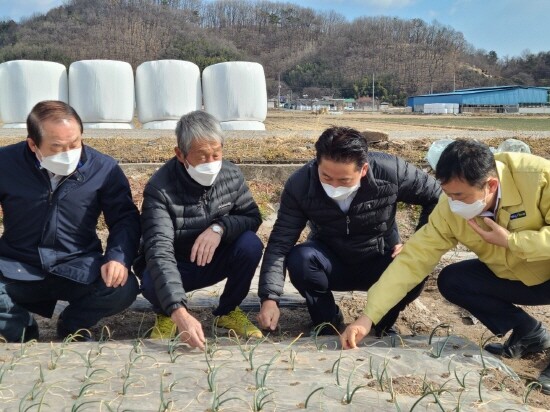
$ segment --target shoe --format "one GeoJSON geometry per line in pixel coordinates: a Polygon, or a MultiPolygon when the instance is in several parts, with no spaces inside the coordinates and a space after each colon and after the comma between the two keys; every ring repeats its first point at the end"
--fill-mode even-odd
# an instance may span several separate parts
{"type": "Polygon", "coordinates": [[[396,336],[399,334],[394,327],[394,325],[392,325],[392,326],[380,329],[375,328],[375,335],[377,338],[381,338],[387,336],[396,336]]]}
{"type": "Polygon", "coordinates": [[[550,395],[550,363],[546,368],[546,369],[542,371],[537,381],[541,386],[541,392],[545,394],[546,395],[550,395]]]}
{"type": "Polygon", "coordinates": [[[253,324],[251,322],[243,311],[238,307],[226,315],[223,315],[216,318],[216,327],[221,329],[232,330],[239,336],[250,338],[250,337],[259,339],[263,338],[262,332],[253,324]]]}
{"type": "Polygon", "coordinates": [[[539,323],[538,327],[533,331],[522,337],[513,332],[504,344],[498,343],[490,343],[485,345],[484,349],[493,354],[509,358],[522,358],[525,354],[541,352],[550,347],[550,335],[541,323],[539,323]]]}
{"type": "Polygon", "coordinates": [[[69,330],[66,326],[61,315],[58,320],[57,325],[57,335],[59,339],[64,340],[69,339],[74,342],[89,342],[93,341],[93,339],[90,331],[84,328],[73,331],[69,330]]]}
{"type": "Polygon", "coordinates": [[[310,336],[325,336],[338,335],[343,328],[344,324],[344,318],[342,313],[337,306],[337,312],[330,323],[330,324],[323,325],[321,328],[320,324],[313,327],[310,332],[310,336]]]}
{"type": "Polygon", "coordinates": [[[152,339],[173,339],[176,335],[177,329],[176,324],[172,321],[170,317],[162,314],[157,314],[156,316],[155,323],[151,331],[149,338],[152,339]]]}

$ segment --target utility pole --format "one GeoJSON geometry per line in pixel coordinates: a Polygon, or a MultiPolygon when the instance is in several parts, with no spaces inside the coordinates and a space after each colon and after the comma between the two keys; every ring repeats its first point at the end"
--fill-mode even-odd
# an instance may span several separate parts
{"type": "Polygon", "coordinates": [[[375,89],[374,76],[374,72],[373,72],[372,89],[372,110],[373,114],[375,110],[375,89]]]}
{"type": "Polygon", "coordinates": [[[278,95],[277,108],[281,107],[280,106],[281,100],[281,88],[280,77],[280,73],[278,73],[278,95]]]}

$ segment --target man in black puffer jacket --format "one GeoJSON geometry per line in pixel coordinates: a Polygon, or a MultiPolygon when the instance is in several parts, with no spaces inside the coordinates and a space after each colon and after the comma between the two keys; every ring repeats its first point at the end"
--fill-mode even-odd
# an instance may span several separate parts
{"type": "MultiPolygon", "coordinates": [[[[366,139],[357,130],[341,127],[334,127],[326,130],[316,142],[316,160],[310,162],[293,174],[285,184],[277,219],[268,242],[260,274],[259,293],[262,303],[258,320],[263,328],[274,330],[279,320],[278,300],[283,292],[286,267],[293,284],[305,298],[314,326],[329,322],[338,328],[342,326],[343,318],[331,291],[368,290],[378,279],[402,247],[395,219],[398,202],[421,205],[422,209],[417,228],[425,224],[430,213],[437,203],[441,190],[434,178],[398,157],[382,153],[369,153],[366,139]],[[302,231],[308,222],[312,231],[307,242],[295,245],[302,231]]],[[[423,284],[419,284],[374,327],[377,336],[393,332],[392,327],[400,311],[420,294],[423,284]]],[[[331,333],[334,329],[326,327],[319,333],[331,333]]]]}
{"type": "Polygon", "coordinates": [[[158,313],[156,323],[151,335],[152,339],[173,336],[176,325],[182,340],[194,347],[204,348],[205,339],[200,322],[187,311],[186,292],[212,285],[227,278],[227,282],[215,312],[218,327],[233,330],[239,335],[259,338],[263,335],[247,318],[238,306],[248,293],[251,281],[262,255],[263,245],[255,233],[261,223],[261,216],[239,168],[228,161],[222,161],[223,135],[219,124],[213,116],[201,111],[195,111],[183,116],[178,123],[176,130],[178,145],[175,149],[176,156],[160,168],[152,177],[145,188],[142,210],[142,220],[145,268],[141,258],[134,267],[141,277],[143,294],[153,305],[158,313]]]}

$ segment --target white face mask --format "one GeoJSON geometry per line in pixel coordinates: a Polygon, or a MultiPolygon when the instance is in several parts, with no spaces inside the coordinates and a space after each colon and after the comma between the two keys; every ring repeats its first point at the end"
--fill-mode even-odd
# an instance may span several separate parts
{"type": "Polygon", "coordinates": [[[187,171],[191,177],[198,183],[203,186],[211,186],[215,180],[221,169],[222,165],[222,160],[212,162],[200,164],[195,167],[188,163],[187,171]]]}
{"type": "Polygon", "coordinates": [[[57,175],[68,176],[76,170],[81,156],[82,148],[82,147],[74,149],[48,156],[43,156],[37,148],[38,154],[39,152],[42,159],[37,157],[41,166],[52,173],[57,175]]]}
{"type": "Polygon", "coordinates": [[[322,187],[328,196],[332,199],[341,201],[346,199],[358,190],[360,186],[360,182],[356,185],[349,187],[342,186],[334,187],[328,184],[321,182],[322,187]]]}
{"type": "Polygon", "coordinates": [[[484,199],[477,200],[473,203],[469,204],[456,200],[451,200],[451,198],[448,198],[449,205],[452,212],[462,217],[467,220],[471,219],[481,214],[486,207],[486,203],[484,199]]]}

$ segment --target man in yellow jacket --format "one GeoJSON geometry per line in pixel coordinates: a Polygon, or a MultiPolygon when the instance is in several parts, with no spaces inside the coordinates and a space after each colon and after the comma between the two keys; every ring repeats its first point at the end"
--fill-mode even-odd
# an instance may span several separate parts
{"type": "MultiPolygon", "coordinates": [[[[488,344],[485,349],[495,354],[515,358],[550,348],[550,335],[541,323],[516,305],[550,305],[550,161],[526,153],[500,153],[493,155],[487,145],[474,141],[456,140],[443,151],[436,168],[436,178],[440,181],[443,192],[436,207],[430,215],[429,222],[413,235],[400,253],[368,292],[368,299],[364,315],[348,326],[340,338],[343,348],[353,348],[387,312],[432,271],[444,253],[460,242],[476,254],[478,258],[454,263],[443,269],[438,278],[438,286],[443,296],[451,302],[466,309],[476,317],[494,334],[502,336],[511,330],[511,334],[505,342],[488,344]]],[[[544,393],[550,394],[550,365],[539,378],[544,393]]]]}

